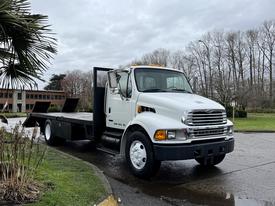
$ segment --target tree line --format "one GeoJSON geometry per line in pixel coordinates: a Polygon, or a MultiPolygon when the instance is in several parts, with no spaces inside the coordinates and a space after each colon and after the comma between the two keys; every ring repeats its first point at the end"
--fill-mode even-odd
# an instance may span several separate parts
{"type": "Polygon", "coordinates": [[[274,75],[274,60],[275,38],[275,20],[265,21],[259,28],[242,31],[231,31],[227,32],[217,31],[209,32],[201,36],[201,38],[191,42],[183,49],[173,52],[166,49],[158,49],[150,53],[144,55],[139,59],[132,61],[130,65],[143,65],[156,64],[175,68],[184,72],[192,85],[195,92],[218,101],[226,105],[231,105],[234,101],[239,109],[251,108],[271,108],[275,106],[274,75]]]}
{"type": "MultiPolygon", "coordinates": [[[[183,71],[193,87],[194,92],[217,101],[226,106],[230,106],[234,102],[239,110],[244,110],[247,108],[253,109],[262,108],[275,108],[275,85],[274,76],[275,20],[266,21],[257,28],[244,31],[227,31],[229,32],[217,31],[209,32],[201,36],[201,38],[192,41],[184,48],[176,51],[172,51],[161,48],[145,54],[124,67],[131,65],[146,65],[155,64],[174,68],[183,71]]],[[[44,89],[62,89],[70,96],[76,96],[80,97],[80,107],[86,110],[91,107],[92,93],[92,71],[88,72],[83,72],[78,70],[74,70],[64,75],[53,75],[49,85],[44,89]]]]}

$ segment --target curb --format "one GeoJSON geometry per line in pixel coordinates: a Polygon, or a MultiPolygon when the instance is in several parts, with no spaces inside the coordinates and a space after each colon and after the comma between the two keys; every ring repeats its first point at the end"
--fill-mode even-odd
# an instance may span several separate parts
{"type": "Polygon", "coordinates": [[[57,149],[53,147],[49,147],[51,148],[65,156],[69,157],[78,161],[80,161],[89,166],[92,168],[96,175],[101,181],[102,182],[104,187],[107,192],[107,196],[99,199],[96,204],[89,204],[95,206],[97,205],[100,206],[117,206],[118,204],[116,199],[113,195],[113,191],[109,182],[105,176],[102,170],[101,170],[97,167],[91,163],[88,162],[64,152],[57,149]]]}
{"type": "MultiPolygon", "coordinates": [[[[117,201],[113,195],[111,195],[104,200],[97,205],[99,206],[118,206],[118,202],[117,201]]],[[[95,204],[94,206],[96,206],[95,204]]]]}
{"type": "Polygon", "coordinates": [[[265,130],[259,130],[255,131],[251,130],[234,130],[234,132],[239,133],[275,133],[275,131],[265,130]]]}

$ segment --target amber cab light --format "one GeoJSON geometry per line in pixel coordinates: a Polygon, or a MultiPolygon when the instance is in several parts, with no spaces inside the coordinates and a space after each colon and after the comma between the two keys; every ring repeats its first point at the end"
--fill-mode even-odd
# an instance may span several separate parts
{"type": "Polygon", "coordinates": [[[159,141],[167,139],[167,134],[166,130],[157,130],[154,136],[155,140],[158,140],[159,141]]]}

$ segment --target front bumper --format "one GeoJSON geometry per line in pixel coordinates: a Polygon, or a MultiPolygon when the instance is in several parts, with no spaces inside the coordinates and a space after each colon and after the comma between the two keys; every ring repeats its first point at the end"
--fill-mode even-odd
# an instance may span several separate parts
{"type": "Polygon", "coordinates": [[[194,143],[177,145],[159,144],[155,144],[153,145],[155,157],[156,160],[182,160],[200,158],[220,155],[232,152],[234,149],[234,139],[232,138],[233,139],[219,141],[217,142],[194,143]]]}

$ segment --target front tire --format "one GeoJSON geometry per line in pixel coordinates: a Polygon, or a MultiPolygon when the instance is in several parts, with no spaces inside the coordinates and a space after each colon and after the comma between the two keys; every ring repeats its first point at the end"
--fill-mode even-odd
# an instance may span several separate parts
{"type": "Polygon", "coordinates": [[[207,167],[211,167],[216,165],[220,163],[224,160],[225,156],[225,154],[221,155],[215,156],[212,158],[196,158],[195,160],[202,166],[207,167]]]}
{"type": "Polygon", "coordinates": [[[143,132],[139,131],[135,131],[128,136],[126,144],[126,152],[125,150],[126,160],[128,165],[131,171],[134,175],[138,177],[147,179],[151,177],[156,174],[160,167],[161,163],[160,161],[156,161],[154,158],[153,148],[151,143],[149,139],[143,132]]]}

